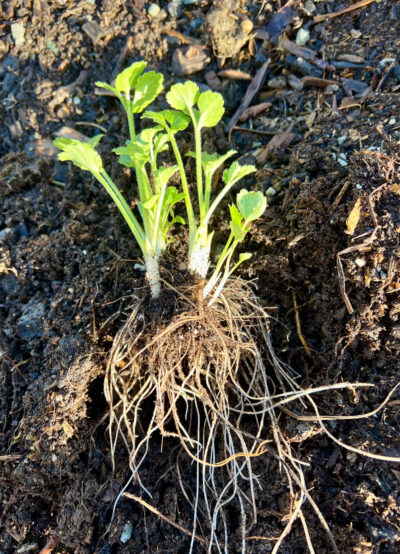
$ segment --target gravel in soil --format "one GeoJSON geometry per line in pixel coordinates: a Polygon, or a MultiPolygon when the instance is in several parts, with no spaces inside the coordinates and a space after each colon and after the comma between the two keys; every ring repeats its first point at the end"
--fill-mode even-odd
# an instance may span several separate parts
{"type": "MultiPolygon", "coordinates": [[[[0,549],[8,554],[52,548],[54,552],[188,552],[190,539],[128,499],[120,502],[110,534],[105,534],[114,500],[129,474],[125,457],[119,458],[114,476],[111,472],[102,381],[108,349],[129,308],[131,293],[144,286],[141,272],[133,267],[140,257],[114,205],[90,178],[57,162],[51,139],[58,133],[72,132],[87,135],[107,131],[100,151],[125,195],[134,200],[135,192],[129,174],[122,171],[107,152],[124,141],[126,126],[115,101],[94,91],[95,80],[111,80],[123,65],[142,57],[164,74],[167,86],[190,75],[200,86],[221,90],[228,108],[225,124],[239,106],[252,78],[268,59],[268,72],[250,105],[266,104],[246,121],[238,121],[229,138],[221,126],[204,138],[208,149],[224,151],[230,146],[240,151],[241,161],[257,161],[258,172],[245,185],[268,192],[270,206],[243,249],[255,252],[251,263],[242,269],[242,276],[254,279],[261,300],[272,308],[274,345],[280,357],[299,371],[303,387],[344,381],[373,383],[375,388],[338,391],[317,398],[322,414],[358,414],[374,410],[398,381],[400,334],[400,258],[399,9],[396,2],[377,2],[336,17],[331,16],[351,3],[297,1],[278,12],[278,3],[185,3],[177,7],[163,1],[157,14],[140,0],[129,2],[18,3],[9,0],[1,8],[0,70],[2,113],[0,185],[0,349],[1,353],[0,444],[0,549]],[[231,41],[224,42],[214,25],[224,10],[235,12],[235,32],[242,42],[235,52],[231,41]],[[179,60],[179,75],[171,73],[174,58],[179,60]]],[[[281,425],[307,467],[306,482],[331,528],[341,552],[398,552],[400,542],[399,470],[396,465],[365,458],[338,447],[313,424],[282,416],[281,425]]],[[[142,475],[151,485],[153,507],[190,530],[191,510],[182,495],[173,460],[178,456],[174,442],[155,443],[142,475]]],[[[338,439],[364,450],[399,457],[398,394],[373,418],[331,423],[328,428],[338,439]]],[[[254,537],[276,537],[283,529],[288,506],[287,490],[274,462],[266,458],[257,460],[261,486],[254,537]]],[[[304,509],[316,553],[332,550],[311,508],[304,509]]],[[[303,552],[307,547],[299,521],[282,545],[281,552],[303,552]]],[[[275,541],[249,538],[249,552],[270,552],[275,541]]],[[[232,551],[239,551],[240,539],[234,509],[231,513],[232,551]]],[[[193,481],[193,466],[182,456],[181,476],[189,487],[193,481]]],[[[215,223],[220,237],[225,236],[224,216],[215,223]]],[[[178,242],[171,256],[180,255],[178,242]]]]}

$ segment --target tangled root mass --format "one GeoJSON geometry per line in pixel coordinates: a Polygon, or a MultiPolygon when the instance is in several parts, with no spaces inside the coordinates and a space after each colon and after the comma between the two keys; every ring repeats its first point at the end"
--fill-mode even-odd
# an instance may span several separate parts
{"type": "Polygon", "coordinates": [[[280,432],[273,402],[276,386],[281,390],[296,390],[294,371],[281,363],[274,354],[268,329],[268,316],[260,306],[250,286],[240,279],[231,279],[223,292],[210,307],[191,300],[194,295],[188,290],[176,296],[174,315],[167,324],[147,321],[139,301],[116,338],[109,359],[105,383],[105,391],[111,414],[109,429],[113,461],[118,440],[122,440],[129,454],[131,477],[121,494],[133,480],[147,493],[146,485],[141,478],[140,468],[146,457],[152,436],[159,432],[164,437],[175,437],[183,450],[196,463],[196,491],[181,490],[193,508],[192,549],[199,518],[209,527],[207,542],[209,551],[228,551],[229,531],[224,511],[232,502],[240,516],[240,529],[243,553],[248,532],[256,520],[256,491],[260,484],[253,468],[255,458],[267,452],[279,461],[281,469],[286,473],[293,502],[287,525],[275,547],[275,552],[294,520],[301,515],[301,506],[307,495],[301,465],[292,455],[290,446],[280,432]],[[142,416],[144,402],[151,398],[152,412],[145,425],[142,416]]]}

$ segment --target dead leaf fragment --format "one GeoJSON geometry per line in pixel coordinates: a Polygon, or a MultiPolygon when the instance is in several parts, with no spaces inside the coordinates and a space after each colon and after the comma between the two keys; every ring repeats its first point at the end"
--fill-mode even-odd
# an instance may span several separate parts
{"type": "Polygon", "coordinates": [[[362,199],[358,198],[351,211],[346,221],[346,225],[348,233],[348,234],[353,235],[358,223],[360,218],[361,208],[361,200],[362,199]]]}
{"type": "Polygon", "coordinates": [[[247,121],[249,118],[254,117],[259,114],[267,110],[272,106],[272,102],[264,102],[253,106],[252,106],[246,109],[243,113],[239,120],[241,122],[247,121]]]}

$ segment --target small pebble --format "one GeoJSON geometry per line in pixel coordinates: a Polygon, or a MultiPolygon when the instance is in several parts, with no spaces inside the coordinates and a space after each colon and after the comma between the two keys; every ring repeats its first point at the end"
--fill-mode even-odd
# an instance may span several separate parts
{"type": "Polygon", "coordinates": [[[277,192],[273,187],[269,187],[266,191],[266,193],[265,191],[266,196],[273,196],[277,194],[277,192]]]}
{"type": "Polygon", "coordinates": [[[76,95],[73,99],[73,103],[76,105],[79,105],[81,103],[81,99],[77,96],[76,95]]]}
{"type": "Polygon", "coordinates": [[[288,78],[288,82],[290,86],[294,89],[298,91],[302,90],[304,85],[303,86],[303,81],[293,74],[290,74],[288,78]]]}
{"type": "Polygon", "coordinates": [[[182,12],[181,9],[180,3],[176,1],[174,1],[168,3],[167,8],[169,15],[174,18],[178,18],[180,17],[182,12]]]}
{"type": "Polygon", "coordinates": [[[286,80],[287,79],[283,76],[279,76],[269,80],[267,84],[269,88],[277,88],[275,89],[285,88],[287,83],[286,80]]]}
{"type": "Polygon", "coordinates": [[[351,29],[350,33],[352,37],[353,38],[357,39],[361,37],[361,33],[362,34],[360,30],[355,29],[351,29]]]}
{"type": "Polygon", "coordinates": [[[311,13],[315,13],[316,9],[316,7],[314,3],[310,0],[307,0],[304,5],[305,8],[311,13]]]}
{"type": "Polygon", "coordinates": [[[124,544],[129,541],[132,535],[133,528],[132,524],[128,522],[128,523],[125,524],[122,534],[121,533],[120,541],[124,544]]]}
{"type": "Polygon", "coordinates": [[[337,162],[343,167],[347,166],[348,164],[346,155],[343,153],[341,153],[338,157],[337,162]]]}
{"type": "Polygon", "coordinates": [[[160,6],[157,6],[159,5],[153,3],[153,4],[150,5],[148,9],[148,13],[150,17],[154,18],[158,16],[161,10],[160,6]]]}
{"type": "Polygon", "coordinates": [[[12,23],[11,26],[11,32],[14,42],[16,46],[22,45],[25,41],[25,28],[23,24],[19,23],[12,23]]]}
{"type": "Polygon", "coordinates": [[[389,121],[389,125],[394,125],[396,123],[396,119],[395,118],[391,118],[389,121]]]}
{"type": "Polygon", "coordinates": [[[347,135],[343,135],[337,139],[338,144],[341,146],[345,143],[347,139],[347,135]]]}
{"type": "Polygon", "coordinates": [[[296,44],[299,46],[304,46],[308,41],[310,37],[310,33],[308,30],[301,28],[300,28],[297,33],[296,38],[296,44]]]}

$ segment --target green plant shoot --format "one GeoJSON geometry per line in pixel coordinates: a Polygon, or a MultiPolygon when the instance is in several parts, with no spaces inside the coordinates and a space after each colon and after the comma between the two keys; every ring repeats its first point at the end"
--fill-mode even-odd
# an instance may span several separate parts
{"type": "Polygon", "coordinates": [[[174,216],[173,207],[183,197],[174,186],[168,186],[169,180],[179,167],[157,167],[157,155],[168,147],[168,137],[162,131],[161,127],[144,131],[136,137],[134,121],[134,114],[141,113],[161,92],[163,84],[163,75],[152,72],[144,73],[146,62],[138,62],[133,64],[118,75],[114,86],[99,82],[96,84],[112,92],[121,102],[127,115],[130,137],[125,146],[115,149],[121,164],[135,169],[140,199],[138,207],[140,218],[137,218],[111,178],[104,168],[101,158],[95,148],[103,135],[97,135],[87,142],[63,138],[55,139],[54,144],[60,150],[59,159],[63,161],[71,161],[79,168],[89,171],[101,183],[112,198],[128,224],[142,252],[152,296],[157,297],[160,293],[159,259],[169,241],[167,234],[174,222],[185,223],[182,218],[174,216]]]}
{"type": "MultiPolygon", "coordinates": [[[[220,94],[209,91],[200,93],[198,86],[190,81],[172,86],[166,97],[171,109],[158,112],[146,111],[143,116],[153,121],[156,125],[136,134],[134,115],[143,112],[161,92],[163,87],[163,76],[152,71],[144,73],[146,62],[136,62],[118,75],[114,86],[101,82],[95,84],[112,92],[120,101],[126,113],[129,129],[129,137],[124,146],[114,149],[121,164],[135,171],[139,195],[138,216],[132,210],[105,169],[100,156],[95,149],[103,135],[98,135],[86,142],[64,138],[55,139],[54,144],[60,151],[59,160],[73,162],[77,167],[90,172],[101,183],[112,198],[128,224],[143,254],[148,282],[153,298],[160,295],[159,260],[169,241],[168,234],[174,223],[185,223],[183,219],[174,215],[174,205],[182,199],[185,203],[189,229],[188,270],[204,281],[207,277],[213,233],[208,231],[211,219],[223,199],[239,180],[255,171],[255,167],[251,165],[240,166],[235,160],[222,174],[223,186],[215,195],[212,191],[213,179],[217,170],[237,152],[232,150],[220,156],[215,153],[201,152],[201,130],[206,127],[215,127],[224,114],[223,98],[220,94]],[[182,158],[175,135],[187,128],[191,122],[193,126],[196,150],[185,154],[195,158],[198,214],[194,213],[191,193],[182,158]],[[171,145],[177,165],[171,167],[159,167],[157,156],[171,145]],[[170,179],[178,171],[180,176],[182,192],[173,186],[168,185],[170,179]]],[[[266,199],[261,192],[250,192],[243,189],[237,196],[236,204],[230,206],[230,235],[211,276],[204,286],[204,298],[210,296],[209,304],[218,297],[230,275],[251,254],[241,254],[238,261],[231,266],[234,251],[249,230],[251,222],[260,217],[266,208],[266,199]]]]}
{"type": "MultiPolygon", "coordinates": [[[[142,116],[151,119],[165,131],[172,146],[180,174],[185,200],[189,230],[189,270],[203,279],[207,277],[213,233],[208,230],[211,218],[223,199],[237,182],[244,177],[257,170],[253,165],[241,165],[234,161],[223,173],[223,187],[212,199],[212,180],[218,168],[237,152],[232,150],[220,156],[215,153],[202,152],[201,143],[201,130],[206,127],[213,127],[218,124],[224,114],[223,98],[219,93],[208,91],[200,93],[198,86],[192,81],[173,85],[165,98],[173,110],[165,110],[159,113],[148,111],[142,116]],[[186,175],[180,152],[174,135],[187,126],[190,121],[193,125],[195,144],[195,152],[188,152],[187,155],[196,158],[196,183],[199,212],[196,220],[193,209],[186,175]]],[[[250,192],[243,190],[238,195],[237,206],[231,206],[231,234],[211,276],[204,288],[204,299],[214,290],[213,296],[214,300],[221,291],[228,277],[241,263],[249,258],[251,254],[242,254],[232,269],[231,262],[234,251],[238,243],[243,240],[249,229],[249,223],[261,216],[266,207],[266,197],[260,192],[250,192]]]]}

